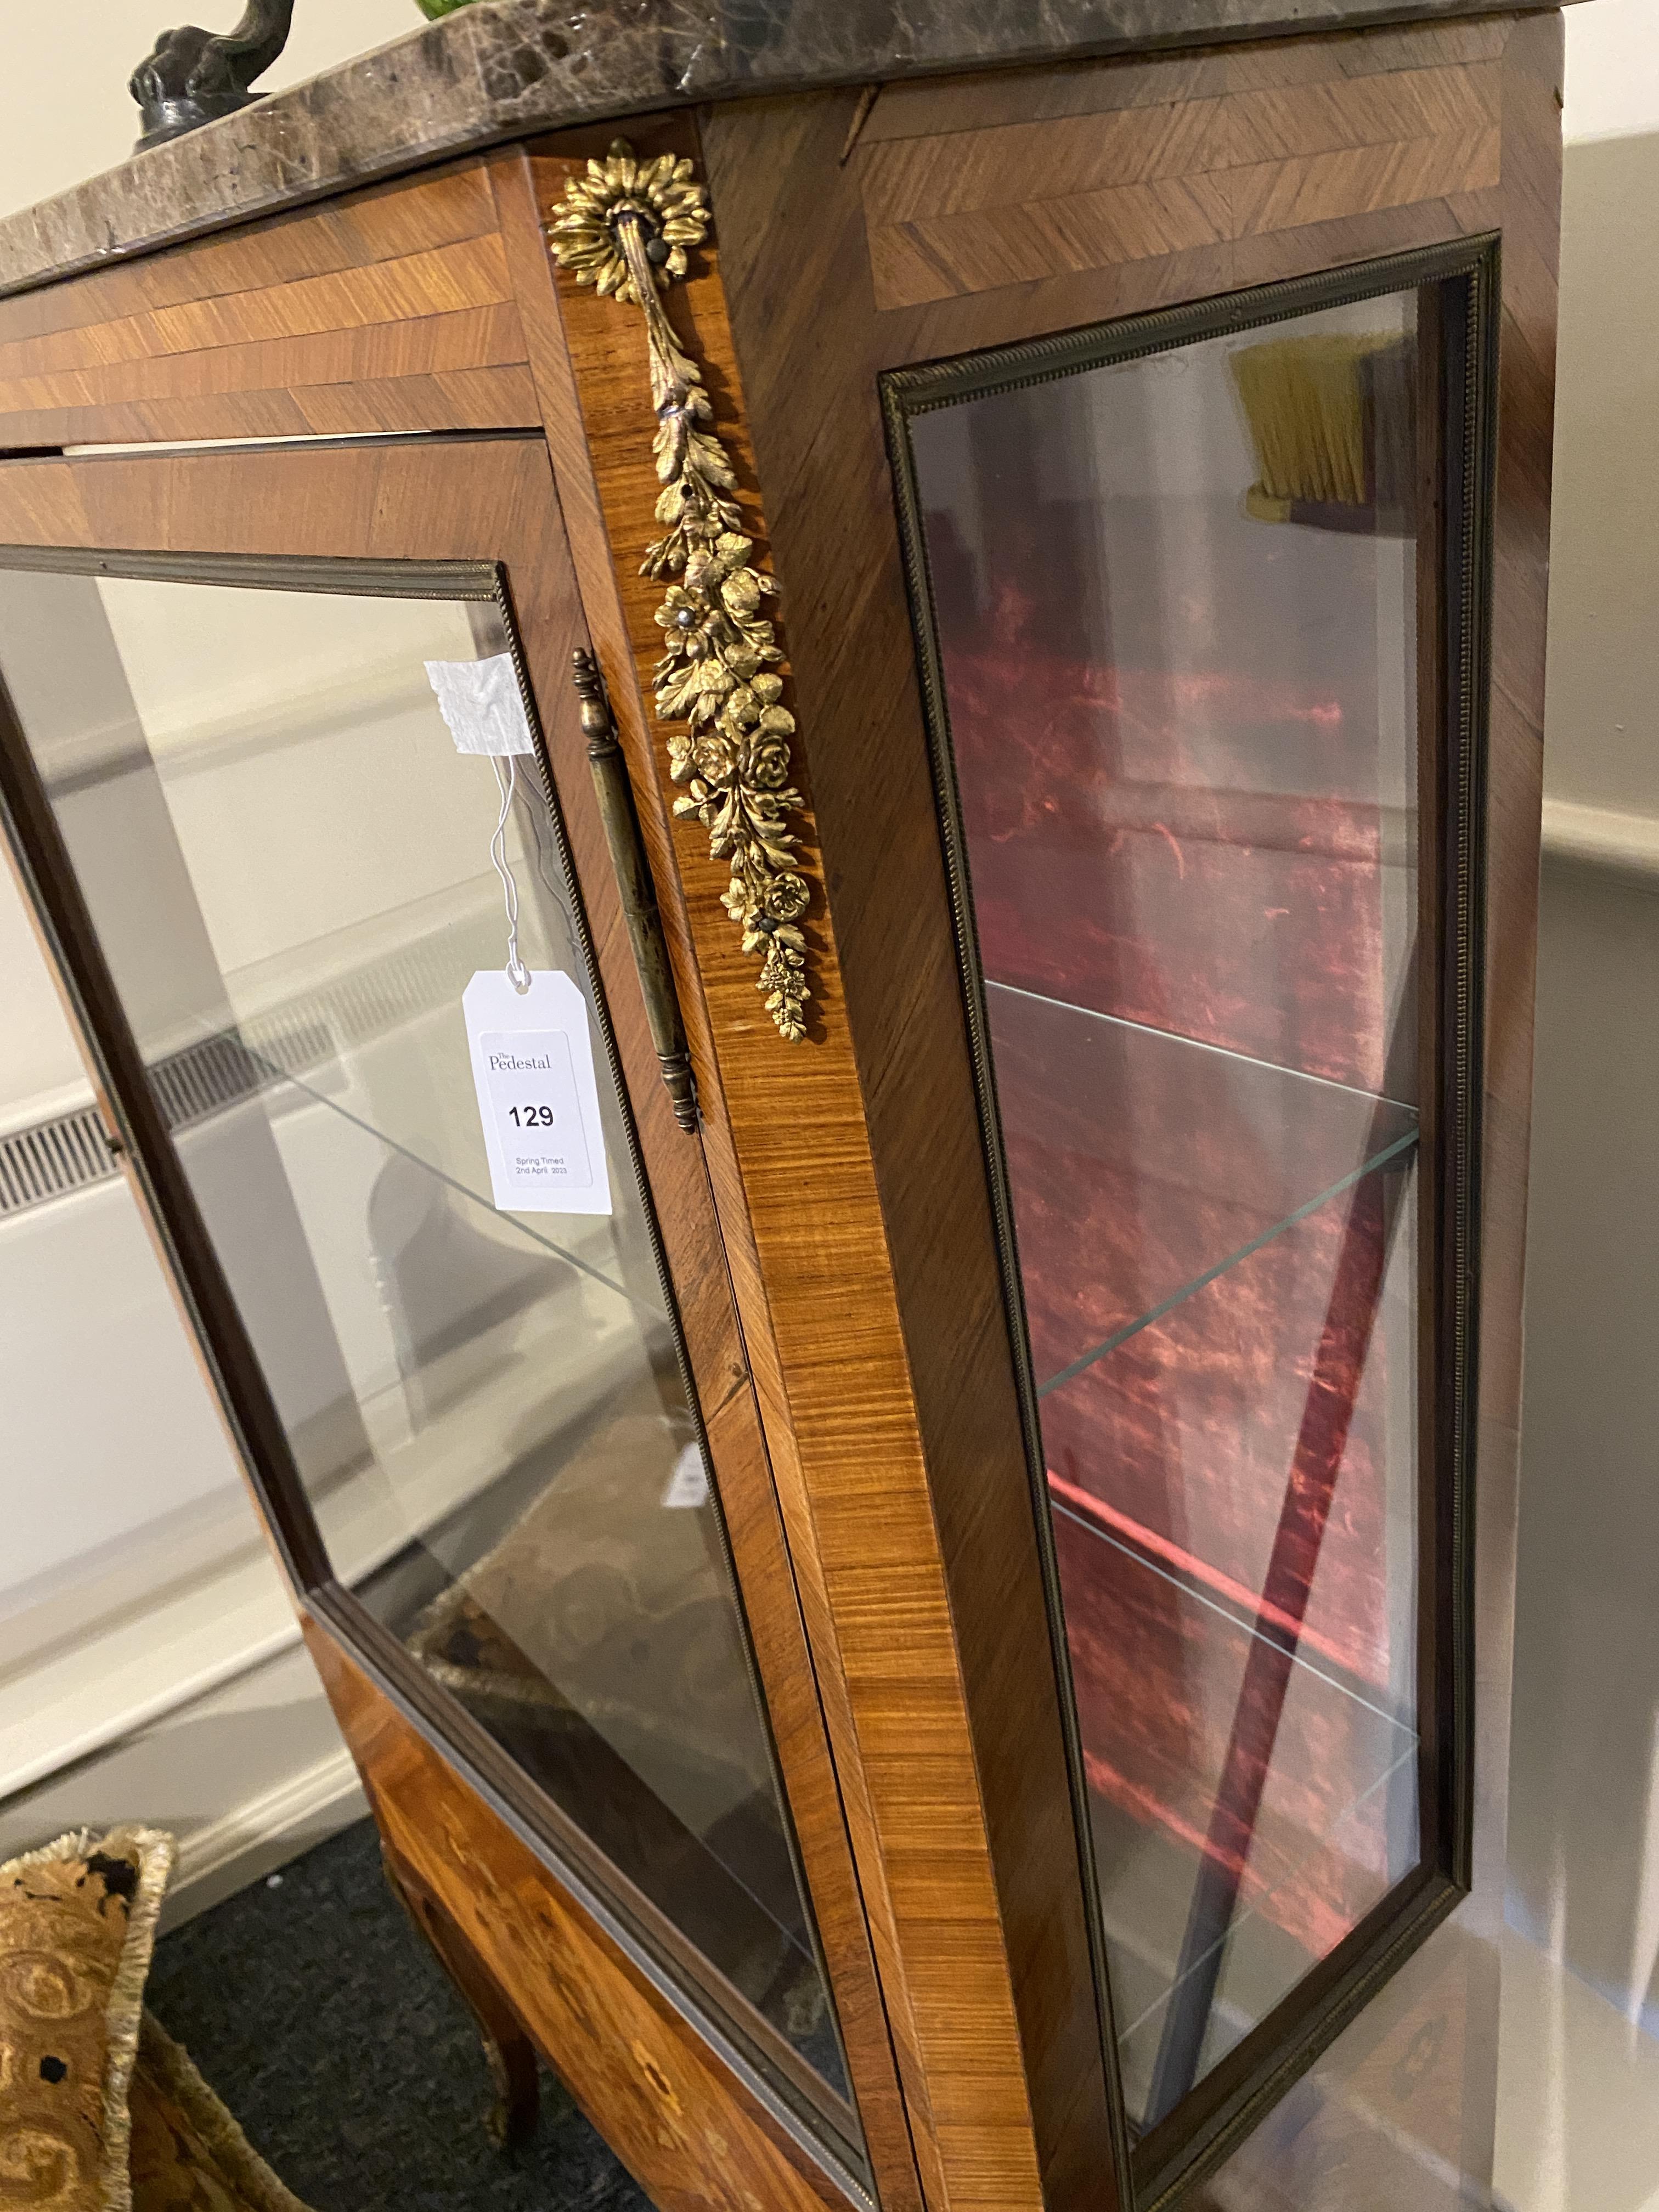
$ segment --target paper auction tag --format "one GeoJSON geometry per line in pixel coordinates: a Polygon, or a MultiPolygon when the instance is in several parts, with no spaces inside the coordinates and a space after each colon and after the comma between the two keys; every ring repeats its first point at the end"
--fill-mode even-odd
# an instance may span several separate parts
{"type": "Polygon", "coordinates": [[[612,1212],[586,1004],[573,979],[560,971],[532,971],[531,988],[521,995],[502,969],[477,972],[463,994],[462,1005],[496,1207],[507,1212],[607,1214],[612,1212]]]}
{"type": "Polygon", "coordinates": [[[665,1509],[699,1509],[708,1503],[710,1493],[708,1476],[700,1444],[690,1442],[678,1453],[661,1503],[665,1509]]]}
{"type": "Polygon", "coordinates": [[[532,754],[534,748],[515,665],[508,653],[472,662],[426,661],[424,665],[443,718],[460,753],[502,757],[532,754]]]}

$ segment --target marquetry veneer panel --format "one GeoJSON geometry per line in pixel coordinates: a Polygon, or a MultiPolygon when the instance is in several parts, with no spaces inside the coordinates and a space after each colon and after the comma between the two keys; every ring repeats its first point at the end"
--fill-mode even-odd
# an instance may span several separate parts
{"type": "Polygon", "coordinates": [[[665,2212],[699,2212],[714,2203],[750,2212],[850,2212],[849,2198],[785,2133],[770,2112],[617,1945],[313,1623],[306,1621],[307,1640],[366,1787],[383,1839],[441,1903],[474,1961],[592,2122],[665,2212]]]}
{"type": "Polygon", "coordinates": [[[155,258],[112,268],[63,286],[0,301],[0,443],[15,448],[92,442],[524,427],[539,420],[526,347],[486,173],[474,164],[295,214],[258,231],[183,246],[155,258]]]}
{"type": "Polygon", "coordinates": [[[1490,190],[1498,185],[1498,64],[1486,59],[1353,74],[1329,56],[1322,80],[1261,84],[1255,56],[1243,53],[1170,68],[1153,103],[1122,101],[1130,70],[1106,68],[1036,82],[1025,98],[1031,112],[972,127],[876,140],[861,151],[861,182],[877,307],[892,310],[1063,274],[1228,245],[1269,232],[1490,190]],[[1099,106],[1085,107],[1091,83],[1099,106]]]}

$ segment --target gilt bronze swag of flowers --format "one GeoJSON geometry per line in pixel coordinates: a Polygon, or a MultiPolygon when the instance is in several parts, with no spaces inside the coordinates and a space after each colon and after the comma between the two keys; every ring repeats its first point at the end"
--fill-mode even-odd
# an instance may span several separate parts
{"type": "Polygon", "coordinates": [[[742,532],[732,470],[713,426],[713,409],[700,372],[678,343],[658,295],[686,271],[688,250],[702,241],[710,225],[707,196],[689,161],[669,155],[641,161],[622,139],[569,183],[549,223],[553,252],[580,283],[643,310],[647,324],[659,495],[654,512],[665,533],[648,548],[641,573],[669,584],[655,617],[665,634],[665,652],[653,673],[656,714],[669,723],[670,775],[684,789],[673,811],[707,827],[712,855],[728,863],[732,878],[721,902],[743,932],[744,950],[763,958],[758,986],[781,1035],[791,1042],[804,1038],[807,988],[802,919],[809,901],[788,815],[805,804],[790,780],[793,717],[783,705],[774,624],[763,610],[776,584],[753,564],[753,541],[742,532]]]}

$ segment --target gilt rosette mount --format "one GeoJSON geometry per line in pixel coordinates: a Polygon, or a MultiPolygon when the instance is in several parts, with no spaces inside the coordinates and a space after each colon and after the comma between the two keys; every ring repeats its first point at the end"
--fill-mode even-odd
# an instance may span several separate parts
{"type": "Polygon", "coordinates": [[[800,924],[810,900],[788,817],[805,804],[792,783],[790,742],[795,728],[775,667],[783,659],[763,603],[776,593],[775,580],[755,567],[753,541],[742,532],[734,472],[713,426],[713,408],[699,368],[678,344],[658,295],[687,271],[689,249],[702,243],[710,225],[707,195],[689,160],[671,154],[641,161],[623,139],[569,182],[548,225],[553,253],[578,283],[643,311],[647,326],[659,495],[654,513],[665,534],[648,546],[641,573],[668,586],[654,617],[665,634],[665,650],[653,674],[656,713],[671,728],[667,744],[677,817],[696,818],[708,830],[712,856],[728,863],[732,878],[721,902],[743,932],[743,950],[763,961],[757,986],[780,1034],[791,1042],[805,1038],[805,944],[800,924]]]}

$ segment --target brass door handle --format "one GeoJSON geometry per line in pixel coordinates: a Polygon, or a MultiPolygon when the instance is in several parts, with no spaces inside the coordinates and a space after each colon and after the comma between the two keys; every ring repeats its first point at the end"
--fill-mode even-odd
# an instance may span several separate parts
{"type": "Polygon", "coordinates": [[[628,772],[598,666],[590,653],[580,648],[574,653],[574,678],[597,797],[618,886],[653,1043],[678,1125],[690,1133],[697,1132],[698,1114],[693,1076],[653,885],[639,830],[628,772]]]}

